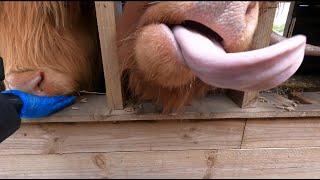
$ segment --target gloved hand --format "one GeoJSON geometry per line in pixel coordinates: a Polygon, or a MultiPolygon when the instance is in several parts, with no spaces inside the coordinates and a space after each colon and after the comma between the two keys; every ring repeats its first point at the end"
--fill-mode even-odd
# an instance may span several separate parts
{"type": "Polygon", "coordinates": [[[55,96],[51,97],[43,96],[39,96],[31,94],[26,93],[18,90],[7,90],[5,91],[0,92],[3,93],[10,93],[20,97],[24,104],[21,110],[20,114],[20,118],[38,118],[50,115],[76,102],[76,97],[74,96],[55,96]]]}

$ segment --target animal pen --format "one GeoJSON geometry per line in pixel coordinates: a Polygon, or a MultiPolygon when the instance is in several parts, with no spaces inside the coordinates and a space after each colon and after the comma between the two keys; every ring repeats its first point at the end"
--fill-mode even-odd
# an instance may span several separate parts
{"type": "MultiPolygon", "coordinates": [[[[181,113],[162,113],[152,104],[147,102],[136,104],[130,103],[123,95],[123,84],[121,84],[115,41],[117,16],[121,13],[121,3],[116,1],[95,1],[102,58],[106,85],[106,95],[90,94],[79,97],[77,103],[51,116],[39,119],[23,120],[23,125],[19,131],[0,145],[0,177],[5,178],[161,178],[297,178],[320,177],[319,169],[320,165],[320,95],[317,91],[309,92],[289,92],[285,96],[274,91],[260,92],[245,92],[230,90],[226,90],[219,94],[210,93],[204,98],[191,104],[181,113]]],[[[271,32],[278,2],[273,2],[259,20],[253,43],[253,48],[257,49],[269,46],[271,32]]],[[[299,8],[298,3],[292,1],[284,33],[289,37],[293,35],[298,23],[299,13],[294,13],[294,7],[299,8]]],[[[310,5],[307,11],[318,6],[310,5]]],[[[303,33],[297,29],[295,33],[303,33]]]]}

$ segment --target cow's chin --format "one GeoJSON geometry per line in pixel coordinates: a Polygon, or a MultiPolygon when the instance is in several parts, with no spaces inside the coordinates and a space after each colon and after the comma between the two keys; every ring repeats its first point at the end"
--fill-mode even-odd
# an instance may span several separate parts
{"type": "Polygon", "coordinates": [[[138,69],[144,74],[144,78],[148,81],[152,82],[157,83],[164,87],[179,87],[185,85],[189,83],[195,78],[192,72],[184,65],[184,61],[181,55],[180,50],[176,42],[172,32],[169,27],[164,24],[152,24],[145,27],[141,28],[136,40],[134,53],[137,64],[138,69]]]}
{"type": "Polygon", "coordinates": [[[4,82],[5,84],[6,90],[19,90],[27,93],[34,94],[40,96],[51,96],[66,95],[70,95],[74,94],[79,89],[79,85],[68,75],[64,73],[49,69],[43,70],[31,70],[16,72],[12,72],[7,74],[4,82]]]}

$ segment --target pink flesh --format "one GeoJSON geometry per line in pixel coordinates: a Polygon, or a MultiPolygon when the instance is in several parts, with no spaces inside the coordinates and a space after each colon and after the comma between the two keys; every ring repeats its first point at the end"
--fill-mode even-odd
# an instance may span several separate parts
{"type": "Polygon", "coordinates": [[[306,37],[302,35],[298,35],[271,46],[261,49],[251,51],[236,53],[226,53],[219,43],[213,39],[210,39],[198,33],[185,28],[181,26],[175,26],[172,31],[180,48],[185,61],[184,63],[204,82],[215,87],[245,91],[259,90],[257,91],[265,90],[276,87],[288,79],[297,71],[303,60],[306,42],[306,37]]]}
{"type": "Polygon", "coordinates": [[[8,87],[10,89],[18,89],[24,92],[32,93],[36,88],[38,84],[42,81],[42,77],[40,73],[41,72],[36,72],[31,71],[27,72],[22,73],[24,74],[19,74],[19,73],[12,75],[10,74],[6,77],[8,84],[9,82],[8,87]]]}

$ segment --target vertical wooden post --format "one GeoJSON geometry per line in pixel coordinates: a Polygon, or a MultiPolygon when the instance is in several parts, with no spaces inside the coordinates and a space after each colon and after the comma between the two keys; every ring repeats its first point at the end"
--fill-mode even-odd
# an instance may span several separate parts
{"type": "Polygon", "coordinates": [[[99,34],[101,50],[104,72],[106,88],[106,93],[108,108],[112,110],[115,109],[123,109],[124,107],[123,96],[122,92],[120,68],[117,54],[116,39],[116,18],[119,13],[116,1],[96,1],[95,4],[99,34]]]}
{"type": "MultiPolygon", "coordinates": [[[[277,1],[270,1],[267,5],[263,7],[262,11],[259,16],[257,28],[254,36],[253,39],[252,49],[258,49],[263,48],[267,46],[269,46],[271,33],[272,33],[273,22],[275,17],[276,10],[278,3],[277,1]]],[[[245,92],[232,90],[228,90],[227,94],[234,102],[242,108],[248,108],[255,107],[256,105],[257,99],[260,93],[255,91],[251,92],[245,92]]]]}
{"type": "Polygon", "coordinates": [[[294,2],[290,2],[290,6],[286,22],[283,35],[285,37],[291,37],[292,33],[292,31],[290,35],[289,34],[290,30],[292,26],[292,23],[295,23],[295,18],[293,21],[293,11],[295,6],[295,2],[293,1],[294,2]]]}

